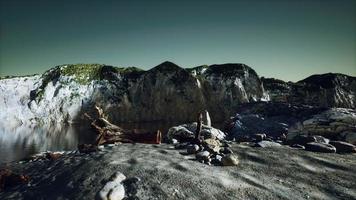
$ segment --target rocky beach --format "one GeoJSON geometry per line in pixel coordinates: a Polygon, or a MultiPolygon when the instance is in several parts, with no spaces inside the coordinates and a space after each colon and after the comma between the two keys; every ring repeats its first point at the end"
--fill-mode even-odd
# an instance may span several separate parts
{"type": "Polygon", "coordinates": [[[25,158],[14,156],[12,160],[0,163],[0,199],[355,199],[356,139],[356,77],[339,74],[328,74],[314,75],[295,83],[269,78],[260,78],[254,70],[245,64],[225,64],[184,68],[170,62],[164,62],[147,71],[132,67],[126,68],[95,64],[59,65],[40,75],[17,77],[4,77],[0,79],[0,143],[12,146],[22,142],[17,135],[25,135],[37,142],[33,150],[25,158]],[[54,151],[48,151],[46,135],[56,132],[58,137],[68,138],[54,151]],[[154,130],[140,130],[120,125],[132,123],[158,123],[167,125],[157,125],[154,130]],[[86,140],[75,140],[74,133],[87,134],[86,140]],[[64,131],[68,127],[74,127],[79,124],[84,128],[73,128],[71,132],[64,131]],[[41,132],[25,132],[41,127],[41,132]],[[8,135],[12,135],[14,139],[9,139],[8,135]]]}

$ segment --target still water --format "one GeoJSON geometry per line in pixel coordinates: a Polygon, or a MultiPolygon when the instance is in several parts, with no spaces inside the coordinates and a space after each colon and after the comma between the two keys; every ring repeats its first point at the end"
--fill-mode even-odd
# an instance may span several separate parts
{"type": "MultiPolygon", "coordinates": [[[[92,143],[96,137],[96,132],[88,125],[83,127],[76,125],[75,125],[64,128],[59,131],[51,131],[38,128],[32,129],[20,127],[10,131],[0,130],[0,163],[2,163],[20,160],[34,154],[45,151],[53,151],[76,150],[78,144],[87,143],[92,143]]],[[[144,129],[150,131],[161,130],[165,134],[169,128],[178,124],[183,124],[171,122],[168,123],[158,122],[153,123],[133,123],[117,124],[124,129],[144,129]]]]}

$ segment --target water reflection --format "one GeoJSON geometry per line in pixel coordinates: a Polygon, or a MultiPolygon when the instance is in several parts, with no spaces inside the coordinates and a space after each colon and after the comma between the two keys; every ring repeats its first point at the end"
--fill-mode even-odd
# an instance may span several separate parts
{"type": "Polygon", "coordinates": [[[48,150],[53,151],[72,150],[76,149],[78,143],[87,143],[92,141],[95,137],[95,133],[88,127],[69,126],[64,128],[61,130],[51,130],[39,128],[39,127],[32,129],[28,127],[18,127],[12,130],[0,130],[0,162],[8,162],[21,159],[33,154],[43,151],[47,151],[48,150]]]}
{"type": "MultiPolygon", "coordinates": [[[[88,124],[80,126],[78,125],[74,125],[62,128],[62,130],[50,130],[38,127],[36,128],[22,127],[22,126],[12,130],[5,130],[0,128],[0,163],[15,161],[25,158],[36,153],[49,150],[50,151],[76,150],[78,144],[87,143],[91,143],[95,141],[96,133],[88,124]]],[[[146,123],[118,123],[119,126],[125,129],[143,129],[151,131],[161,130],[164,136],[169,128],[184,123],[180,122],[148,122],[146,123]]]]}

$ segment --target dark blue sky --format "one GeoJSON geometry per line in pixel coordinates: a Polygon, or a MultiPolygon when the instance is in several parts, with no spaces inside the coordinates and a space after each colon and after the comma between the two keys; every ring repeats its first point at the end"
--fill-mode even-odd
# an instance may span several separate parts
{"type": "Polygon", "coordinates": [[[183,67],[192,67],[196,65],[235,62],[244,63],[254,68],[260,76],[274,77],[286,80],[296,81],[315,73],[337,72],[356,76],[356,0],[276,0],[264,1],[260,0],[232,1],[195,1],[191,0],[171,1],[150,1],[66,0],[57,1],[51,0],[28,0],[24,1],[12,0],[1,0],[0,69],[0,75],[18,75],[40,73],[56,65],[68,63],[102,63],[125,67],[133,65],[147,70],[164,61],[169,60],[183,67]]]}

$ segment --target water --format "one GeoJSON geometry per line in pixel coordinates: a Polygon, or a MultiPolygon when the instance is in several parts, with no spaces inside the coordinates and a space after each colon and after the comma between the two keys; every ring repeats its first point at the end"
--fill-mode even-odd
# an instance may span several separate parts
{"type": "MultiPolygon", "coordinates": [[[[88,125],[83,127],[76,125],[66,127],[61,130],[51,131],[40,128],[31,129],[27,127],[20,127],[10,131],[0,130],[0,163],[2,163],[20,160],[34,154],[45,151],[53,151],[76,150],[78,144],[87,143],[94,143],[96,136],[96,132],[88,125]]],[[[183,123],[176,123],[172,122],[168,123],[158,122],[152,123],[122,123],[117,125],[125,129],[143,129],[151,131],[161,130],[164,135],[170,127],[183,123]]]]}

